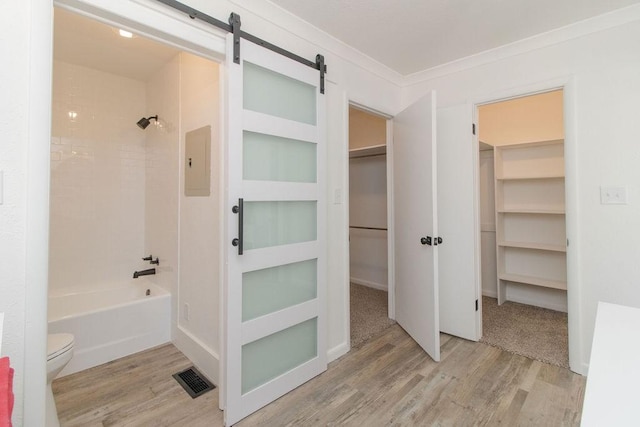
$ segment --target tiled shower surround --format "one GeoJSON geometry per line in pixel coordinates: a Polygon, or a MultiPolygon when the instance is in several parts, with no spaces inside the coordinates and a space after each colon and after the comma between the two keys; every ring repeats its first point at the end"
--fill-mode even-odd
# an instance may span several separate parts
{"type": "Polygon", "coordinates": [[[85,287],[130,278],[144,252],[145,214],[145,132],[135,125],[142,116],[150,115],[146,110],[146,83],[71,64],[54,61],[51,157],[50,275],[50,290],[71,287],[85,287]]]}

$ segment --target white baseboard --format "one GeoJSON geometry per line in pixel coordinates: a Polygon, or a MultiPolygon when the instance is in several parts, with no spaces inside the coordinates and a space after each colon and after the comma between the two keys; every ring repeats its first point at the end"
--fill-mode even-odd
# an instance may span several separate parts
{"type": "Polygon", "coordinates": [[[523,304],[535,306],[566,313],[567,309],[566,305],[559,304],[555,304],[551,302],[543,301],[538,300],[529,298],[516,296],[517,297],[511,297],[507,300],[523,304]]]}
{"type": "MultiPolygon", "coordinates": [[[[517,296],[510,295],[508,299],[510,301],[533,306],[545,308],[556,311],[567,312],[567,306],[563,304],[559,304],[534,298],[528,298],[524,296],[515,295],[517,296]]],[[[483,290],[481,295],[497,299],[497,292],[483,290]]]]}
{"type": "Polygon", "coordinates": [[[175,330],[176,332],[174,336],[173,344],[194,364],[197,369],[216,385],[220,385],[220,359],[218,354],[212,349],[207,346],[189,332],[179,326],[175,330]]]}
{"type": "Polygon", "coordinates": [[[350,351],[350,344],[346,342],[344,342],[340,344],[339,345],[332,348],[327,351],[327,362],[329,363],[337,359],[345,354],[350,351]]]}
{"type": "Polygon", "coordinates": [[[366,286],[375,289],[386,291],[388,291],[388,288],[386,284],[383,284],[353,277],[350,277],[350,282],[354,283],[355,284],[366,286]]]}
{"type": "Polygon", "coordinates": [[[489,290],[484,290],[483,288],[482,293],[482,295],[485,296],[492,298],[496,298],[497,300],[497,291],[489,290]]]}

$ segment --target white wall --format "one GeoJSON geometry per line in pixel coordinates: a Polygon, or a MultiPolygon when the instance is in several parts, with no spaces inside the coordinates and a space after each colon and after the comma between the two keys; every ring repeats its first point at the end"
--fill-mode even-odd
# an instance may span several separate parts
{"type": "Polygon", "coordinates": [[[0,146],[0,171],[3,171],[3,199],[0,205],[0,294],[0,311],[5,313],[3,345],[1,356],[10,356],[11,366],[15,369],[14,390],[17,396],[14,418],[14,422],[21,422],[23,414],[23,402],[25,354],[25,298],[27,293],[25,269],[26,265],[27,189],[28,122],[29,106],[29,79],[27,73],[29,69],[29,41],[30,19],[29,14],[30,2],[3,4],[0,16],[0,51],[3,58],[11,58],[12,67],[4,67],[0,81],[0,135],[2,139],[0,146]],[[9,35],[14,31],[24,36],[15,39],[9,35]]]}
{"type": "MultiPolygon", "coordinates": [[[[387,228],[387,192],[386,155],[371,157],[351,158],[349,162],[349,180],[350,226],[387,228]]],[[[352,282],[382,290],[387,290],[388,285],[387,240],[387,231],[350,228],[350,276],[352,282]]]]}
{"type": "Polygon", "coordinates": [[[520,143],[564,139],[563,91],[557,90],[549,92],[483,105],[478,108],[479,140],[493,146],[520,143]]]}
{"type": "Polygon", "coordinates": [[[221,204],[225,195],[220,193],[221,168],[220,127],[220,84],[220,69],[217,63],[186,53],[180,53],[180,173],[179,179],[180,215],[180,239],[179,243],[180,263],[178,299],[176,308],[177,326],[174,336],[175,344],[215,383],[219,383],[219,352],[220,274],[221,204]],[[185,133],[207,125],[211,125],[211,191],[209,196],[186,197],[184,190],[184,175],[185,133]],[[185,305],[189,306],[187,319],[185,305]]]}
{"type": "Polygon", "coordinates": [[[355,149],[381,145],[386,145],[386,129],[387,121],[385,118],[351,107],[349,109],[349,149],[355,149]]]}
{"type": "Polygon", "coordinates": [[[575,330],[581,345],[572,347],[578,354],[573,356],[572,368],[586,373],[590,351],[597,304],[598,300],[640,307],[640,267],[637,235],[640,231],[640,170],[637,166],[640,160],[637,137],[637,100],[640,96],[640,61],[636,40],[640,39],[640,22],[634,21],[619,26],[502,59],[443,75],[409,86],[404,91],[405,105],[432,89],[436,89],[440,106],[461,104],[468,101],[479,102],[502,97],[520,88],[522,92],[543,86],[544,82],[573,76],[575,96],[574,115],[564,119],[576,134],[575,160],[577,211],[571,212],[576,222],[577,232],[569,231],[570,249],[577,256],[575,294],[579,309],[573,315],[579,329],[575,330]],[[600,185],[627,186],[629,203],[625,205],[600,205],[600,185]]]}
{"type": "Polygon", "coordinates": [[[3,2],[0,6],[0,54],[7,59],[0,72],[0,167],[3,172],[2,199],[0,206],[0,311],[5,313],[3,348],[2,355],[10,357],[12,366],[15,370],[14,387],[16,398],[13,417],[14,425],[44,425],[44,387],[46,383],[46,314],[48,258],[48,204],[51,72],[51,51],[52,13],[49,1],[28,0],[19,2],[3,2]]]}
{"type": "Polygon", "coordinates": [[[59,61],[54,61],[51,142],[50,237],[49,292],[59,292],[66,288],[78,289],[122,283],[130,279],[144,252],[145,212],[145,133],[134,124],[146,113],[145,84],[139,81],[59,61]],[[68,115],[73,111],[78,115],[73,118],[68,115]]]}

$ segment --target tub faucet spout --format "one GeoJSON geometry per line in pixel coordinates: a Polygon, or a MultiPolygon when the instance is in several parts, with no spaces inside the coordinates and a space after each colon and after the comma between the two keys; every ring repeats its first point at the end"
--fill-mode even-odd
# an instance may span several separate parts
{"type": "Polygon", "coordinates": [[[140,271],[134,271],[133,276],[134,279],[139,278],[137,277],[148,275],[152,275],[156,274],[156,272],[155,268],[153,268],[149,269],[140,271]]]}

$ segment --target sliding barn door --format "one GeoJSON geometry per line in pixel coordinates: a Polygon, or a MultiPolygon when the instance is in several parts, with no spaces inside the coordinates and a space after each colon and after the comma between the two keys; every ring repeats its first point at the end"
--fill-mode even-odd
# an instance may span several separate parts
{"type": "MultiPolygon", "coordinates": [[[[326,293],[325,144],[325,118],[324,95],[320,94],[318,71],[241,39],[241,64],[232,63],[232,52],[228,52],[228,178],[227,218],[228,228],[226,299],[226,340],[225,425],[231,425],[326,370],[326,293]]],[[[227,44],[232,49],[233,42],[230,34],[227,44]]]]}

